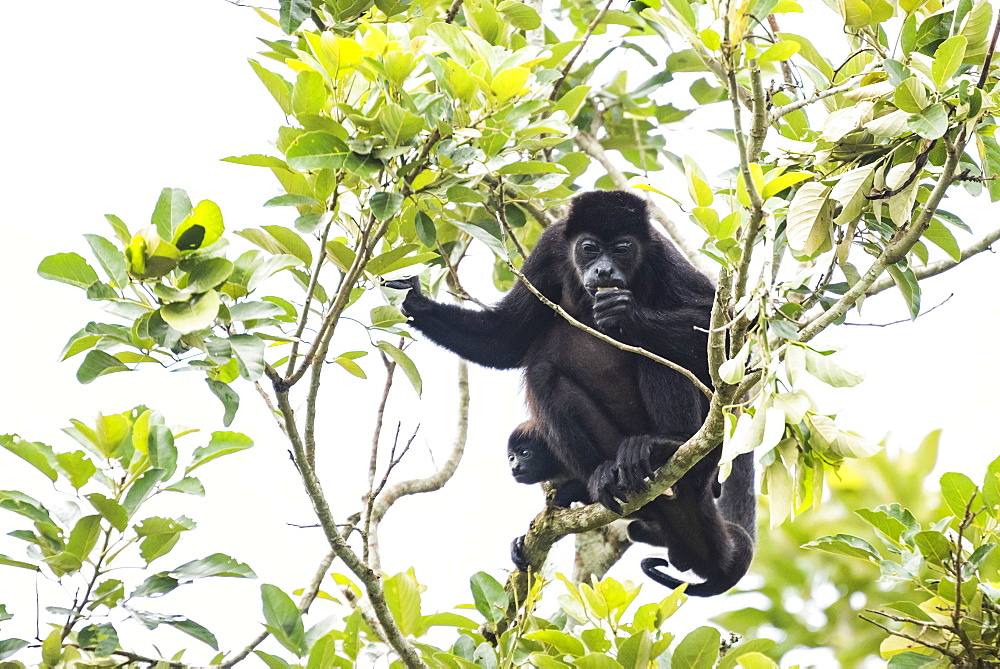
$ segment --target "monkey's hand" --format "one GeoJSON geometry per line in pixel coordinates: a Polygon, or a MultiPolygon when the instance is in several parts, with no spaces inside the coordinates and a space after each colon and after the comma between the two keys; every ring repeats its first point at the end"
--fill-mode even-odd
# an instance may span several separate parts
{"type": "Polygon", "coordinates": [[[629,494],[646,491],[650,485],[648,481],[656,473],[652,461],[652,440],[647,436],[632,436],[624,439],[619,447],[617,455],[618,480],[622,488],[629,494]]]}
{"type": "Polygon", "coordinates": [[[527,572],[530,566],[524,554],[524,544],[525,536],[521,535],[512,541],[510,551],[512,562],[519,571],[527,572]]]}
{"type": "Polygon", "coordinates": [[[407,292],[400,308],[405,315],[411,315],[413,311],[418,308],[421,301],[426,299],[423,295],[421,289],[420,280],[418,276],[411,276],[406,278],[390,280],[383,283],[383,287],[394,290],[405,290],[407,292]]]}
{"type": "Polygon", "coordinates": [[[624,333],[629,333],[633,330],[637,319],[638,309],[633,293],[627,289],[603,288],[597,290],[594,299],[593,313],[598,329],[612,336],[624,333]]]}
{"type": "Polygon", "coordinates": [[[610,510],[620,515],[624,514],[620,501],[626,500],[627,494],[619,479],[619,467],[615,461],[601,463],[593,472],[588,482],[588,487],[591,497],[610,510]]]}

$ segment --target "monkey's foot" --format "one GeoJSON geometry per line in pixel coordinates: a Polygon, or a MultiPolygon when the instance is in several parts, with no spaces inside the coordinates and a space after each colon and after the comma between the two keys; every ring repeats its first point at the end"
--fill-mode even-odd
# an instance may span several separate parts
{"type": "Polygon", "coordinates": [[[530,566],[524,554],[524,544],[525,536],[521,535],[512,541],[510,551],[511,559],[517,570],[527,572],[530,566]]]}

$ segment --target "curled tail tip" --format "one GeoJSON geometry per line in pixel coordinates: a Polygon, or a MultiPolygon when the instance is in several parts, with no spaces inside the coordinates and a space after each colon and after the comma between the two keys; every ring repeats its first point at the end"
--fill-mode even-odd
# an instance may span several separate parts
{"type": "Polygon", "coordinates": [[[662,572],[656,568],[670,566],[668,561],[662,558],[651,557],[641,560],[641,569],[652,580],[671,589],[675,589],[682,585],[688,585],[684,594],[697,597],[710,597],[725,593],[737,584],[739,578],[732,582],[728,579],[724,582],[708,580],[700,583],[691,583],[683,581],[662,572]]]}

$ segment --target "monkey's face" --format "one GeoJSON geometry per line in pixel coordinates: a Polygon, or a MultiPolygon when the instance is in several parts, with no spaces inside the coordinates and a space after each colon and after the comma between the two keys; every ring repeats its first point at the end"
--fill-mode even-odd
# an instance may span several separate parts
{"type": "Polygon", "coordinates": [[[508,463],[515,481],[524,484],[533,484],[548,480],[554,476],[557,470],[554,459],[542,443],[534,439],[512,435],[508,445],[508,463]]]}
{"type": "Polygon", "coordinates": [[[621,235],[609,241],[593,234],[582,234],[572,244],[572,262],[582,285],[593,296],[601,288],[628,289],[641,261],[641,245],[638,239],[630,235],[621,235]]]}

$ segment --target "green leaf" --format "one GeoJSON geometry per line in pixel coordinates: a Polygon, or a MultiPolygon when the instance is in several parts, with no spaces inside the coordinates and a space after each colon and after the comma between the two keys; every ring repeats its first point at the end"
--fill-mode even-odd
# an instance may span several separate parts
{"type": "Polygon", "coordinates": [[[171,574],[179,578],[193,579],[216,577],[257,578],[255,574],[249,566],[221,553],[216,553],[204,558],[188,562],[170,571],[171,574]]]}
{"type": "Polygon", "coordinates": [[[225,282],[233,274],[234,266],[232,262],[224,258],[208,258],[200,260],[190,268],[186,289],[192,293],[202,293],[216,288],[225,282]]]}
{"type": "Polygon", "coordinates": [[[294,33],[305,20],[309,18],[312,7],[310,0],[279,0],[279,24],[281,28],[285,33],[290,35],[294,33]]]}
{"type": "Polygon", "coordinates": [[[216,203],[209,200],[203,200],[196,206],[192,212],[179,223],[172,239],[172,244],[180,251],[190,251],[207,247],[220,239],[224,231],[224,225],[221,210],[216,203]]]}
{"type": "Polygon", "coordinates": [[[372,308],[370,315],[372,327],[383,329],[392,327],[401,323],[407,322],[407,318],[398,307],[387,305],[372,308]]]}
{"type": "Polygon", "coordinates": [[[883,511],[877,510],[859,509],[854,512],[877,530],[897,544],[899,544],[900,537],[908,528],[899,520],[890,516],[883,511]]]}
{"type": "Polygon", "coordinates": [[[97,625],[88,625],[78,631],[77,643],[82,647],[94,647],[94,654],[98,657],[108,657],[119,648],[119,639],[115,628],[109,622],[97,625]]]}
{"type": "Polygon", "coordinates": [[[417,115],[390,101],[380,111],[378,115],[378,121],[390,147],[406,146],[421,131],[425,129],[425,122],[423,117],[417,115]]]}
{"type": "Polygon", "coordinates": [[[777,42],[766,49],[758,57],[758,62],[763,63],[777,61],[786,61],[799,51],[800,47],[799,42],[791,41],[781,41],[777,42]]]}
{"type": "Polygon", "coordinates": [[[502,14],[508,23],[518,30],[535,30],[541,26],[541,19],[535,9],[526,3],[515,0],[502,0],[497,6],[497,10],[502,14]]]}
{"type": "Polygon", "coordinates": [[[721,638],[720,632],[712,627],[704,626],[696,629],[683,638],[679,643],[673,654],[672,666],[683,667],[693,669],[711,669],[717,660],[721,638]]]}
{"type": "Polygon", "coordinates": [[[126,269],[125,259],[122,251],[110,241],[99,235],[85,234],[84,236],[87,240],[90,247],[105,273],[111,281],[113,286],[120,288],[127,285],[129,281],[126,269]]]}
{"type": "Polygon", "coordinates": [[[152,218],[152,223],[155,227],[158,235],[162,240],[172,239],[175,231],[180,223],[192,213],[192,206],[186,191],[181,189],[163,188],[155,206],[152,218]]]}
{"type": "Polygon", "coordinates": [[[508,164],[501,167],[498,171],[499,174],[508,175],[517,175],[541,173],[555,173],[568,175],[569,171],[560,164],[541,161],[522,161],[508,164]]]}
{"type": "Polygon", "coordinates": [[[130,517],[136,512],[140,505],[152,495],[155,487],[164,477],[164,471],[156,468],[148,470],[139,477],[129,488],[122,505],[126,510],[130,517]]]}
{"type": "Polygon", "coordinates": [[[267,233],[277,241],[281,253],[286,253],[294,256],[300,259],[306,267],[311,267],[313,258],[311,250],[308,244],[295,232],[285,227],[276,225],[261,226],[267,233]]]}
{"type": "Polygon", "coordinates": [[[431,248],[436,248],[436,228],[432,219],[427,214],[422,211],[417,211],[415,217],[415,227],[418,238],[424,246],[431,248]]]}
{"type": "Polygon", "coordinates": [[[920,312],[920,299],[921,291],[912,269],[901,270],[895,265],[889,265],[887,270],[902,294],[906,302],[909,309],[911,319],[916,319],[920,312]]]}
{"type": "Polygon", "coordinates": [[[241,433],[217,431],[213,433],[208,446],[196,448],[193,454],[191,464],[185,469],[185,475],[217,458],[251,448],[254,444],[251,438],[241,433]]]}
{"type": "MultiPolygon", "coordinates": [[[[306,195],[296,194],[284,194],[270,199],[263,204],[264,207],[295,206],[295,207],[320,205],[321,203],[314,198],[306,195]]],[[[237,233],[244,237],[243,231],[237,233]]]]}
{"type": "Polygon", "coordinates": [[[266,69],[253,59],[248,59],[248,61],[255,72],[276,101],[285,115],[292,115],[291,100],[291,95],[292,85],[281,76],[266,69]]]}
{"type": "Polygon", "coordinates": [[[73,527],[66,545],[66,551],[77,558],[82,562],[87,559],[90,553],[96,545],[101,533],[100,515],[91,515],[80,518],[73,527]]]}
{"type": "Polygon", "coordinates": [[[934,618],[927,613],[914,602],[908,601],[901,601],[889,604],[885,607],[898,611],[906,616],[917,620],[921,620],[929,622],[934,622],[934,618]]]}
{"type": "Polygon", "coordinates": [[[893,101],[896,107],[904,111],[912,113],[917,113],[924,109],[928,103],[927,95],[925,87],[916,76],[911,76],[900,84],[897,88],[893,101]]]}
{"type": "Polygon", "coordinates": [[[555,629],[547,629],[545,630],[539,630],[525,635],[525,638],[543,642],[554,647],[563,655],[571,655],[575,657],[581,656],[585,654],[586,650],[582,642],[569,634],[555,629]]]}
{"type": "Polygon", "coordinates": [[[787,242],[797,258],[808,259],[816,256],[820,253],[831,248],[832,218],[833,204],[829,197],[831,189],[819,182],[811,182],[801,185],[789,205],[786,228],[787,242]]]}
{"type": "Polygon", "coordinates": [[[562,111],[566,112],[569,122],[572,122],[577,116],[585,104],[592,86],[579,85],[574,87],[561,97],[552,108],[552,112],[562,111]]]}
{"type": "Polygon", "coordinates": [[[58,467],[65,475],[73,487],[78,490],[91,479],[97,468],[90,460],[82,450],[56,454],[55,459],[58,467]]]}
{"type": "Polygon", "coordinates": [[[404,372],[419,397],[422,395],[422,381],[418,370],[412,360],[407,356],[403,350],[388,342],[384,341],[377,342],[377,347],[393,359],[404,372]]]}
{"type": "Polygon", "coordinates": [[[914,540],[917,547],[926,559],[935,564],[942,565],[952,560],[952,548],[951,544],[948,540],[941,532],[933,531],[923,531],[914,535],[914,540]]]}
{"type": "Polygon", "coordinates": [[[210,327],[214,322],[217,316],[221,302],[218,293],[214,290],[209,290],[203,293],[195,295],[183,302],[172,302],[161,307],[159,311],[162,318],[168,325],[182,334],[186,334],[210,327]]]}
{"type": "Polygon", "coordinates": [[[419,635],[422,619],[420,601],[420,586],[410,572],[402,572],[386,579],[384,589],[386,601],[402,632],[407,635],[419,635]]]}
{"type": "Polygon", "coordinates": [[[208,645],[214,650],[219,651],[218,642],[214,634],[203,626],[189,619],[171,619],[169,620],[163,620],[164,624],[171,626],[208,645]]]}
{"type": "Polygon", "coordinates": [[[507,594],[502,585],[486,572],[478,572],[471,577],[470,582],[475,606],[488,622],[495,624],[504,618],[508,604],[507,594]]]}
{"type": "Polygon", "coordinates": [[[178,455],[172,431],[166,425],[151,425],[149,432],[147,445],[150,462],[153,467],[164,470],[164,478],[170,478],[176,470],[177,459],[178,455]]]}
{"type": "Polygon", "coordinates": [[[870,192],[874,177],[874,167],[866,166],[850,170],[842,174],[830,192],[830,198],[840,203],[842,207],[841,212],[833,222],[837,224],[852,222],[859,217],[868,204],[867,196],[870,192]]]}
{"type": "Polygon", "coordinates": [[[947,87],[945,85],[960,67],[965,56],[968,39],[962,35],[956,35],[943,41],[938,47],[935,52],[931,67],[932,77],[939,91],[947,87]]]}
{"type": "Polygon", "coordinates": [[[251,334],[231,335],[229,339],[233,354],[236,358],[239,371],[241,376],[250,381],[255,381],[263,375],[265,363],[264,356],[266,346],[265,341],[251,334]]]}
{"type": "MultiPolygon", "coordinates": [[[[0,660],[3,660],[13,655],[22,649],[30,645],[29,642],[21,639],[13,638],[7,638],[9,639],[0,640],[0,660]]],[[[17,663],[10,663],[12,666],[17,667],[17,663]]]]}
{"type": "Polygon", "coordinates": [[[887,669],[946,669],[953,665],[944,658],[931,656],[911,651],[907,651],[894,655],[888,659],[887,669]]]}
{"type": "Polygon", "coordinates": [[[907,119],[907,127],[926,139],[937,139],[943,136],[948,128],[948,115],[944,103],[937,103],[928,106],[919,112],[912,115],[907,119]]]}
{"type": "Polygon", "coordinates": [[[961,261],[961,250],[958,243],[950,229],[945,226],[942,222],[935,218],[930,223],[928,227],[923,233],[923,237],[943,250],[954,260],[957,262],[961,261]]]}
{"type": "Polygon", "coordinates": [[[319,114],[327,104],[328,96],[322,75],[318,72],[309,69],[298,72],[292,91],[292,107],[294,115],[319,114]]]}
{"type": "Polygon", "coordinates": [[[226,427],[230,426],[239,408],[240,398],[237,392],[229,385],[220,381],[206,378],[205,380],[213,394],[221,401],[224,407],[223,425],[226,427]]]}
{"type": "Polygon", "coordinates": [[[287,169],[287,164],[279,158],[260,154],[251,154],[243,156],[233,156],[222,159],[223,161],[241,165],[256,166],[272,168],[287,169]]]}
{"type": "Polygon", "coordinates": [[[289,166],[294,169],[301,170],[308,170],[328,168],[333,169],[343,168],[352,152],[345,143],[333,135],[323,131],[311,131],[300,136],[286,149],[286,158],[289,166]]]}
{"type": "MultiPolygon", "coordinates": [[[[942,475],[940,479],[941,494],[952,513],[959,518],[964,518],[965,514],[970,502],[979,494],[978,488],[972,480],[964,474],[953,472],[949,472],[942,475]]],[[[974,504],[970,509],[975,510],[974,504]]]]}
{"type": "Polygon", "coordinates": [[[804,548],[821,550],[835,554],[844,555],[860,559],[877,564],[879,559],[879,554],[871,544],[855,536],[843,534],[823,537],[802,546],[804,548]]]}
{"type": "Polygon", "coordinates": [[[381,191],[372,195],[369,201],[370,210],[377,220],[384,221],[396,215],[401,209],[403,202],[403,196],[398,193],[381,191]]]}
{"type": "MultiPolygon", "coordinates": [[[[794,171],[792,172],[784,172],[777,176],[767,180],[762,191],[762,198],[766,200],[793,185],[816,176],[812,172],[794,171]]],[[[771,173],[768,173],[769,178],[771,173]]]]}
{"type": "Polygon", "coordinates": [[[285,648],[301,657],[308,651],[304,646],[304,626],[300,612],[290,597],[277,587],[269,584],[262,584],[261,591],[266,627],[285,648]]]}
{"type": "Polygon", "coordinates": [[[0,435],[0,445],[24,460],[40,471],[53,482],[57,481],[58,475],[54,467],[56,460],[51,447],[39,442],[26,442],[16,435],[0,435]]]}
{"type": "Polygon", "coordinates": [[[110,354],[100,350],[91,350],[87,354],[83,362],[77,372],[77,380],[82,384],[88,384],[100,376],[111,373],[123,371],[132,371],[117,358],[110,354]]]}
{"type": "Polygon", "coordinates": [[[91,504],[98,512],[105,519],[118,531],[122,532],[126,529],[128,521],[128,514],[124,507],[114,500],[106,497],[102,494],[98,493],[87,494],[86,497],[91,504]]]}
{"type": "Polygon", "coordinates": [[[982,493],[983,499],[990,513],[996,517],[1000,508],[1000,457],[988,466],[982,487],[982,493]]]}
{"type": "Polygon", "coordinates": [[[178,519],[172,519],[160,517],[150,517],[145,519],[134,528],[138,536],[143,538],[140,544],[140,553],[147,564],[169,552],[176,545],[182,532],[193,529],[196,525],[193,521],[181,515],[178,519]]]}
{"type": "Polygon", "coordinates": [[[0,565],[10,566],[27,569],[35,571],[40,571],[39,567],[33,564],[13,559],[6,555],[0,554],[0,565]]]}
{"type": "Polygon", "coordinates": [[[806,370],[812,375],[825,383],[834,387],[852,387],[860,383],[864,378],[863,374],[854,373],[844,369],[831,362],[829,358],[807,347],[803,347],[805,354],[805,362],[806,370]]]}
{"type": "Polygon", "coordinates": [[[97,273],[86,261],[83,257],[75,253],[62,253],[46,257],[40,263],[37,271],[40,276],[47,279],[58,281],[86,289],[99,280],[97,273]]]}
{"type": "Polygon", "coordinates": [[[194,477],[184,477],[166,488],[167,491],[171,491],[203,497],[205,494],[205,489],[200,480],[194,477]]]}

